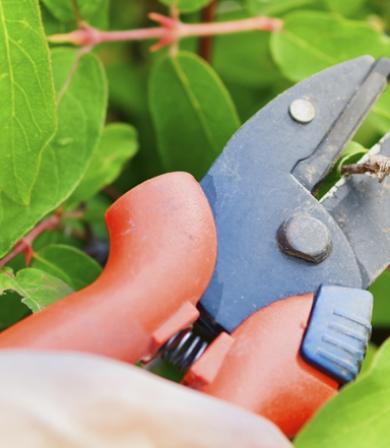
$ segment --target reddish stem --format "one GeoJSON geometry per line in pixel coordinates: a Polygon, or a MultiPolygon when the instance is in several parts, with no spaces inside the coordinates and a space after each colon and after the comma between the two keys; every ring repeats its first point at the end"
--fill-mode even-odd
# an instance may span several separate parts
{"type": "Polygon", "coordinates": [[[108,185],[110,186],[105,187],[103,191],[112,199],[114,200],[118,199],[121,195],[116,189],[113,185],[108,185]]]}
{"type": "Polygon", "coordinates": [[[158,43],[152,47],[153,51],[169,45],[174,45],[182,39],[192,37],[201,37],[217,35],[252,31],[256,30],[269,31],[273,31],[280,30],[282,26],[282,20],[266,17],[255,17],[247,19],[223,22],[208,23],[188,24],[181,22],[177,16],[168,17],[153,12],[149,16],[152,20],[160,24],[159,27],[120,31],[104,31],[96,29],[85,23],[84,22],[78,30],[65,34],[58,34],[49,37],[49,41],[55,43],[69,43],[82,46],[93,47],[99,44],[107,42],[130,41],[140,41],[152,39],[157,39],[158,43]]]}
{"type": "Polygon", "coordinates": [[[63,219],[82,219],[85,214],[85,210],[75,210],[64,213],[60,208],[55,213],[42,221],[35,227],[24,237],[16,244],[10,253],[0,260],[0,268],[5,265],[14,258],[21,253],[24,253],[26,265],[30,264],[33,254],[32,244],[39,235],[48,230],[53,230],[59,227],[63,219]]]}
{"type": "MultiPolygon", "coordinates": [[[[199,46],[199,52],[200,56],[204,58],[207,62],[211,61],[212,54],[213,38],[212,36],[207,36],[200,39],[199,46]]],[[[213,0],[207,7],[203,9],[202,14],[202,23],[208,23],[213,22],[216,16],[217,8],[217,0],[213,0]]]]}
{"type": "Polygon", "coordinates": [[[81,46],[95,46],[101,43],[106,42],[133,41],[139,41],[151,39],[159,39],[165,36],[166,32],[165,28],[157,27],[159,28],[149,28],[124,31],[112,31],[108,32],[99,30],[87,25],[84,23],[78,30],[68,33],[49,36],[49,41],[53,43],[70,43],[81,46]]]}
{"type": "Polygon", "coordinates": [[[266,17],[254,17],[252,18],[222,22],[191,24],[182,24],[181,27],[180,34],[182,38],[194,36],[207,36],[228,34],[232,33],[247,32],[256,30],[267,31],[276,31],[280,30],[282,26],[282,20],[266,17]]]}
{"type": "Polygon", "coordinates": [[[10,253],[6,256],[0,260],[0,267],[2,267],[18,255],[18,254],[23,253],[25,254],[26,265],[29,265],[33,254],[32,248],[32,244],[36,238],[46,230],[51,230],[57,228],[61,220],[61,215],[62,214],[58,213],[51,216],[44,220],[31,230],[32,231],[28,234],[18,242],[10,253]]]}

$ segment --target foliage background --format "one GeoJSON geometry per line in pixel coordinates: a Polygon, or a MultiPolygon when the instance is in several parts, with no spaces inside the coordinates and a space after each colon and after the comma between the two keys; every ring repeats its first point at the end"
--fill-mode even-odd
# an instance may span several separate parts
{"type": "MultiPolygon", "coordinates": [[[[208,0],[79,0],[76,12],[71,0],[25,0],[18,5],[10,0],[0,2],[0,97],[6,99],[0,113],[0,220],[1,224],[0,255],[5,257],[16,243],[21,253],[11,259],[0,273],[0,329],[92,282],[100,274],[108,249],[103,211],[120,195],[143,180],[169,170],[187,170],[200,178],[241,123],[278,94],[298,81],[333,64],[365,54],[390,57],[390,2],[385,0],[219,0],[214,14],[208,0]],[[215,37],[210,40],[211,50],[204,61],[198,38],[182,40],[175,55],[165,48],[156,53],[149,53],[150,41],[105,43],[88,52],[66,45],[53,45],[48,49],[46,36],[73,31],[78,28],[77,17],[102,30],[134,29],[153,26],[148,18],[150,12],[166,13],[171,5],[177,6],[185,23],[234,20],[263,15],[283,19],[283,30],[276,32],[254,31],[215,37]],[[55,216],[44,232],[34,232],[39,221],[55,216]]],[[[325,408],[296,441],[300,446],[343,446],[353,439],[354,446],[361,446],[363,429],[373,445],[377,439],[390,441],[385,429],[389,384],[390,352],[385,344],[372,367],[325,408]],[[348,425],[359,425],[360,431],[346,431],[340,415],[347,416],[348,425]],[[364,422],[376,415],[373,425],[364,422]]],[[[390,94],[389,90],[377,104],[322,189],[326,189],[338,179],[340,165],[358,158],[390,128],[390,94]]],[[[375,296],[374,334],[369,358],[387,336],[390,326],[390,274],[388,270],[372,288],[375,296]]]]}

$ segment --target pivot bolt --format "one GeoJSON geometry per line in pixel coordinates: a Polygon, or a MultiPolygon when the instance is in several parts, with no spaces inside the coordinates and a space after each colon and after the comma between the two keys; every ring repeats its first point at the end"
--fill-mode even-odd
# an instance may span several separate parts
{"type": "Polygon", "coordinates": [[[310,100],[303,98],[293,100],[289,107],[289,112],[292,118],[296,121],[300,123],[305,124],[310,123],[314,119],[316,115],[316,111],[314,105],[310,100]]]}
{"type": "Polygon", "coordinates": [[[300,213],[293,216],[284,222],[279,229],[277,237],[279,245],[282,251],[288,255],[303,259],[314,264],[318,264],[325,260],[330,254],[332,246],[331,236],[328,228],[323,222],[306,213],[300,213]]]}

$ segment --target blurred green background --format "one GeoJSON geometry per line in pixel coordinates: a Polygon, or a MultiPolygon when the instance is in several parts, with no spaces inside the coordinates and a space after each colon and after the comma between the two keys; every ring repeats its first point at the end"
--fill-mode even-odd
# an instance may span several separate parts
{"type": "MultiPolygon", "coordinates": [[[[110,185],[82,204],[85,214],[85,223],[70,219],[60,230],[42,235],[33,245],[37,252],[52,244],[65,244],[85,250],[100,262],[104,261],[107,250],[107,237],[104,222],[104,212],[113,200],[143,180],[169,170],[185,169],[200,178],[238,126],[274,97],[295,83],[327,67],[361,55],[390,56],[390,2],[383,0],[217,0],[100,0],[95,2],[78,0],[80,16],[93,26],[105,30],[123,30],[156,26],[147,16],[151,12],[169,15],[168,4],[175,4],[180,8],[182,21],[188,23],[235,20],[262,15],[281,19],[285,24],[280,32],[255,31],[215,37],[208,40],[209,51],[204,55],[204,40],[193,38],[181,41],[176,58],[170,58],[167,48],[152,54],[149,50],[152,41],[109,43],[97,47],[94,51],[102,61],[107,73],[109,89],[108,123],[119,122],[133,125],[138,135],[139,147],[137,154],[126,163],[119,177],[110,185]],[[207,125],[202,127],[197,121],[200,115],[207,125]],[[88,234],[88,238],[79,238],[77,233],[88,234]],[[196,106],[188,98],[196,98],[196,106]]],[[[390,129],[390,90],[375,106],[372,112],[342,156],[341,160],[319,190],[322,195],[339,178],[340,165],[357,160],[390,129]]],[[[387,271],[372,288],[375,298],[373,343],[380,344],[390,333],[390,272],[387,271]]],[[[78,26],[70,3],[41,0],[41,9],[46,33],[50,35],[74,30],[78,26]],[[68,9],[60,9],[61,4],[66,4],[68,9]]],[[[2,329],[26,314],[26,308],[13,298],[14,293],[7,293],[0,315],[2,329]]],[[[24,265],[20,256],[11,263],[15,271],[24,265]]]]}

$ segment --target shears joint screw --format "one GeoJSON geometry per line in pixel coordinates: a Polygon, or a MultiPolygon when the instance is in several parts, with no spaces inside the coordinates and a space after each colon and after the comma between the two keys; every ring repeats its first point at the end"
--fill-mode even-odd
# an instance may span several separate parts
{"type": "Polygon", "coordinates": [[[314,264],[318,264],[325,260],[330,254],[332,246],[331,236],[328,228],[323,222],[306,213],[300,213],[294,215],[286,220],[281,226],[278,231],[278,240],[279,246],[284,253],[291,256],[305,260],[314,264]]]}

